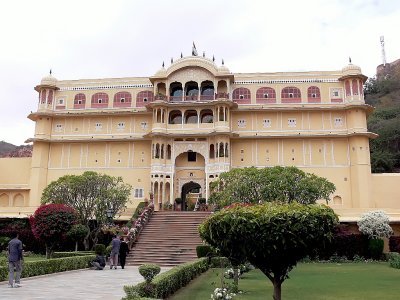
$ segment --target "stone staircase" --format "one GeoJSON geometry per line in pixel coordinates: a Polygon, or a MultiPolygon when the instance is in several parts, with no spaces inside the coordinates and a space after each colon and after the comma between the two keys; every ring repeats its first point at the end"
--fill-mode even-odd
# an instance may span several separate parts
{"type": "Polygon", "coordinates": [[[163,266],[173,266],[193,260],[197,258],[196,251],[196,246],[202,244],[198,231],[198,225],[201,224],[211,212],[161,211],[155,211],[150,220],[145,226],[138,239],[127,258],[127,265],[140,265],[146,263],[154,263],[163,266]]]}

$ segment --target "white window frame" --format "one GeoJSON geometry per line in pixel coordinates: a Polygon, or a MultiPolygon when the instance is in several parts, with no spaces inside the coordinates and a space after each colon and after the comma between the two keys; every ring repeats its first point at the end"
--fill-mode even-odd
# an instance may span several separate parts
{"type": "Polygon", "coordinates": [[[334,120],[334,126],[337,127],[342,127],[343,125],[343,118],[341,117],[335,117],[334,120]]]}
{"type": "Polygon", "coordinates": [[[135,199],[139,199],[144,198],[144,188],[135,188],[133,191],[133,196],[135,199]]]}
{"type": "Polygon", "coordinates": [[[263,119],[263,127],[266,128],[270,128],[272,124],[272,123],[271,119],[263,119]]]}
{"type": "Polygon", "coordinates": [[[97,131],[101,131],[102,129],[102,123],[96,123],[95,126],[95,130],[97,131]]]}
{"type": "Polygon", "coordinates": [[[297,123],[296,118],[289,118],[288,121],[288,127],[296,127],[297,125],[297,123]]]}

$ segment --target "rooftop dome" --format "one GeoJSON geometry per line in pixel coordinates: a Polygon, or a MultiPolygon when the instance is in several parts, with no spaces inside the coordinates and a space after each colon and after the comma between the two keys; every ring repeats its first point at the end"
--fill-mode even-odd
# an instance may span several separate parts
{"type": "Polygon", "coordinates": [[[159,77],[163,77],[166,76],[167,71],[166,70],[163,65],[162,68],[157,71],[155,75],[155,76],[159,77]]]}
{"type": "Polygon", "coordinates": [[[50,74],[42,78],[41,83],[41,85],[54,86],[56,86],[57,82],[57,79],[51,75],[51,72],[50,74]]]}
{"type": "Polygon", "coordinates": [[[351,63],[348,64],[348,65],[343,68],[342,67],[342,71],[343,75],[357,75],[362,74],[361,69],[360,67],[351,63]]]}

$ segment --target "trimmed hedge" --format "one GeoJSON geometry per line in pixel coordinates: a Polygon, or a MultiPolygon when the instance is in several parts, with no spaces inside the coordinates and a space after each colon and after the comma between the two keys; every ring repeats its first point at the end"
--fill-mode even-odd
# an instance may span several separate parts
{"type": "Polygon", "coordinates": [[[199,258],[204,257],[214,256],[215,254],[215,252],[211,246],[207,245],[198,245],[196,248],[197,257],[199,258]]]}
{"type": "Polygon", "coordinates": [[[52,256],[52,259],[59,258],[71,257],[82,256],[92,255],[95,253],[92,251],[79,251],[75,252],[54,252],[52,256]]]}
{"type": "Polygon", "coordinates": [[[159,298],[164,299],[175,292],[182,287],[188,284],[193,279],[200,274],[208,270],[209,266],[207,263],[207,258],[200,258],[200,259],[187,263],[179,265],[166,272],[156,276],[150,285],[145,282],[140,283],[134,286],[124,286],[124,290],[128,296],[122,299],[126,299],[124,300],[138,299],[138,297],[159,298]]]}
{"type": "MultiPolygon", "coordinates": [[[[88,268],[90,263],[95,257],[95,255],[88,255],[84,256],[80,256],[60,258],[28,262],[23,262],[23,270],[21,276],[23,278],[54,273],[72,270],[88,268]]],[[[7,280],[8,276],[8,268],[4,266],[0,266],[0,281],[7,280]]]]}
{"type": "Polygon", "coordinates": [[[390,267],[398,269],[400,269],[400,254],[396,252],[392,252],[388,254],[389,258],[389,263],[390,267]]]}

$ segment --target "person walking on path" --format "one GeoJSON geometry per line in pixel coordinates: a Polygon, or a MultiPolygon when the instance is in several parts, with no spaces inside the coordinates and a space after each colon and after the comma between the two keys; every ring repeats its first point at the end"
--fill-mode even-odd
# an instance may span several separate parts
{"type": "Polygon", "coordinates": [[[8,244],[8,256],[9,278],[9,287],[14,287],[16,288],[21,287],[20,282],[20,278],[22,269],[22,265],[21,263],[23,259],[22,252],[22,243],[19,239],[19,234],[13,231],[12,235],[12,239],[8,244]],[[15,274],[15,283],[14,280],[14,272],[15,274]]]}
{"type": "Polygon", "coordinates": [[[121,237],[120,251],[119,249],[120,262],[121,268],[124,269],[126,261],[127,254],[129,253],[129,246],[127,242],[126,243],[126,239],[122,238],[121,237]]]}
{"type": "Polygon", "coordinates": [[[114,235],[111,243],[112,249],[111,248],[110,263],[110,268],[111,270],[114,266],[114,269],[117,269],[118,262],[118,258],[120,247],[121,242],[118,236],[116,235],[114,235]]]}

